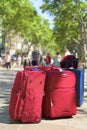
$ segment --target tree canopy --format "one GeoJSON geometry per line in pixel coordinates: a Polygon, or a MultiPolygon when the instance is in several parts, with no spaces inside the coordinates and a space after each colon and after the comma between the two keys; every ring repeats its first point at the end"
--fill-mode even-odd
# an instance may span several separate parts
{"type": "Polygon", "coordinates": [[[84,1],[80,0],[43,0],[44,3],[41,8],[42,8],[43,12],[48,11],[54,18],[54,34],[56,38],[57,43],[62,51],[65,48],[63,47],[68,47],[72,52],[74,48],[75,50],[76,48],[76,52],[77,50],[79,55],[83,60],[82,53],[84,53],[84,44],[86,44],[87,46],[87,1],[85,0],[84,1]]]}
{"type": "Polygon", "coordinates": [[[1,36],[3,40],[2,40],[4,45],[5,44],[9,38],[9,34],[11,33],[11,36],[15,36],[18,35],[24,39],[24,44],[28,44],[28,42],[32,43],[30,44],[41,45],[45,47],[49,48],[50,44],[53,40],[53,45],[54,43],[53,36],[53,32],[50,28],[48,20],[47,20],[43,18],[39,15],[37,13],[31,2],[28,0],[2,0],[0,3],[0,30],[2,34],[1,36]]]}
{"type": "Polygon", "coordinates": [[[63,52],[65,47],[67,47],[72,51],[75,49],[78,53],[79,56],[83,61],[84,57],[84,45],[87,46],[87,1],[85,0],[43,0],[43,4],[41,7],[41,8],[43,12],[48,11],[49,14],[54,17],[54,24],[53,29],[50,28],[48,20],[45,19],[40,16],[37,12],[33,6],[33,4],[28,0],[4,0],[0,1],[0,31],[2,35],[0,35],[2,38],[2,43],[5,44],[10,38],[9,36],[10,32],[12,37],[13,35],[13,37],[18,35],[24,39],[24,44],[28,44],[28,42],[29,42],[34,45],[40,45],[47,50],[53,53],[54,50],[54,52],[59,49],[60,49],[61,52],[63,52]]]}

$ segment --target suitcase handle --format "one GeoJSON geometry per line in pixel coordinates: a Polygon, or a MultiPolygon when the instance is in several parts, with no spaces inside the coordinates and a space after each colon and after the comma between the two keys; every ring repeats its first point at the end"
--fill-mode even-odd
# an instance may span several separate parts
{"type": "Polygon", "coordinates": [[[54,66],[51,66],[51,70],[58,71],[62,72],[64,70],[62,68],[54,66]]]}
{"type": "Polygon", "coordinates": [[[52,71],[58,71],[62,72],[64,70],[62,68],[51,65],[52,66],[41,66],[37,67],[41,70],[46,71],[54,70],[52,71]]]}

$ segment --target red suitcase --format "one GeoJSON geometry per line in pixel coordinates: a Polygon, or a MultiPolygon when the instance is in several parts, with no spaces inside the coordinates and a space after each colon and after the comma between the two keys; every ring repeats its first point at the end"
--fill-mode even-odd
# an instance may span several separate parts
{"type": "Polygon", "coordinates": [[[45,72],[39,71],[31,71],[25,70],[27,71],[17,72],[17,73],[13,86],[10,99],[9,111],[10,115],[13,120],[21,120],[21,121],[26,123],[29,122],[40,122],[41,118],[42,102],[43,93],[45,80],[45,76],[46,76],[45,72]]]}
{"type": "Polygon", "coordinates": [[[77,111],[76,106],[76,99],[75,86],[76,78],[74,73],[69,71],[64,70],[62,71],[61,72],[56,70],[56,71],[51,70],[46,72],[45,91],[44,89],[45,93],[43,98],[42,109],[42,115],[46,117],[52,118],[65,117],[75,115],[77,111]]]}
{"type": "Polygon", "coordinates": [[[24,83],[25,79],[24,81],[24,73],[22,72],[17,72],[14,82],[11,93],[10,98],[9,111],[10,115],[13,120],[19,120],[20,119],[19,108],[19,104],[21,107],[20,103],[21,105],[21,97],[20,97],[22,89],[23,85],[22,87],[23,84],[21,83],[24,83]]]}

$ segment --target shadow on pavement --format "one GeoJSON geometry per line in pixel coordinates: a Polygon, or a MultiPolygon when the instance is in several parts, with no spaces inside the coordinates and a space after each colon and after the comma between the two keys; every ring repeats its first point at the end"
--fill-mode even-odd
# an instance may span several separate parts
{"type": "MultiPolygon", "coordinates": [[[[27,123],[23,123],[20,121],[15,121],[11,119],[9,112],[9,108],[8,101],[6,104],[5,102],[5,106],[2,106],[0,110],[0,123],[11,124],[27,124],[27,123]]],[[[64,119],[62,120],[67,119],[72,119],[74,117],[65,117],[52,119],[43,117],[42,118],[41,120],[51,121],[56,120],[61,120],[64,119]]],[[[30,123],[31,124],[38,124],[36,123],[30,123]]],[[[4,104],[3,104],[3,105],[4,105],[4,104]]],[[[28,123],[28,124],[29,124],[29,123],[28,123]]]]}
{"type": "Polygon", "coordinates": [[[0,70],[0,123],[4,123],[8,124],[11,123],[9,124],[16,123],[10,119],[9,110],[9,103],[11,91],[13,84],[14,79],[15,77],[16,71],[12,72],[11,70],[0,70]]]}
{"type": "Polygon", "coordinates": [[[51,121],[56,120],[60,120],[64,119],[62,120],[67,119],[72,119],[73,117],[74,116],[69,116],[67,117],[60,117],[51,119],[51,118],[46,117],[42,117],[42,120],[50,121],[49,120],[51,121]]]}
{"type": "Polygon", "coordinates": [[[84,91],[87,92],[87,88],[85,88],[84,91]]]}
{"type": "Polygon", "coordinates": [[[80,109],[78,109],[78,114],[82,114],[83,116],[87,118],[87,110],[83,110],[82,108],[80,109]]]}
{"type": "MultiPolygon", "coordinates": [[[[21,124],[21,122],[19,121],[14,121],[10,118],[9,109],[9,105],[4,104],[7,106],[2,106],[0,109],[0,123],[11,124],[21,124]]],[[[7,104],[8,104],[8,103],[7,102],[7,104]]]]}

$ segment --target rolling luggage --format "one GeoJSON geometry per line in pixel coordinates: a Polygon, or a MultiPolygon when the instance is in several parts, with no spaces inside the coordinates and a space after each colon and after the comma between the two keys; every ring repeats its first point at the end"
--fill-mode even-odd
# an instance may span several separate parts
{"type": "Polygon", "coordinates": [[[77,107],[79,107],[83,104],[84,100],[84,69],[78,69],[78,59],[76,58],[74,57],[76,56],[70,55],[66,56],[65,56],[63,60],[61,62],[61,67],[65,69],[65,70],[69,70],[74,72],[76,76],[76,101],[77,107]],[[71,66],[73,69],[70,69],[71,66]]]}
{"type": "Polygon", "coordinates": [[[45,80],[45,76],[46,76],[45,72],[41,71],[30,71],[27,70],[23,71],[17,72],[15,80],[13,86],[10,99],[9,110],[10,115],[13,120],[19,120],[25,123],[30,122],[40,122],[41,118],[42,106],[42,101],[44,86],[45,80]]]}
{"type": "Polygon", "coordinates": [[[76,81],[75,74],[73,72],[64,70],[60,72],[61,71],[55,70],[51,70],[46,72],[46,78],[44,92],[45,92],[43,97],[42,110],[42,114],[44,117],[53,118],[57,118],[70,116],[75,115],[77,111],[76,104],[76,100],[75,85],[76,81]]]}
{"type": "Polygon", "coordinates": [[[83,104],[84,100],[84,69],[73,69],[71,70],[75,73],[76,77],[76,99],[77,107],[79,107],[83,104]]]}

